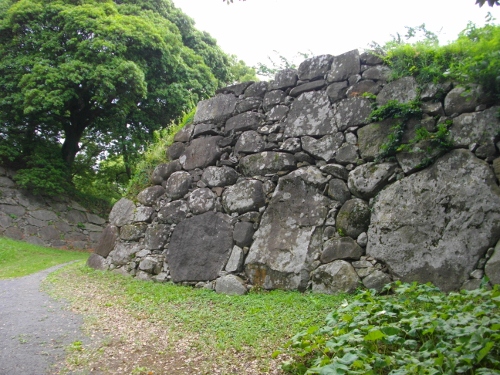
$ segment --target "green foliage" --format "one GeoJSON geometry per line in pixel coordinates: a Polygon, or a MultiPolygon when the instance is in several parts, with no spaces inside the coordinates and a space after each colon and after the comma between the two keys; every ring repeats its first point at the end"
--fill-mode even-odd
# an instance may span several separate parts
{"type": "Polygon", "coordinates": [[[471,23],[461,32],[456,40],[445,46],[439,46],[436,34],[427,31],[424,24],[415,28],[409,28],[404,38],[398,35],[390,42],[383,46],[373,45],[375,54],[377,53],[383,58],[385,63],[392,68],[392,79],[408,76],[414,76],[421,85],[431,82],[437,83],[447,80],[453,80],[465,85],[470,84],[481,84],[494,101],[500,99],[500,26],[492,23],[493,19],[490,14],[488,24],[480,28],[471,23]],[[409,44],[408,40],[420,35],[421,39],[416,42],[409,44]]]}
{"type": "Polygon", "coordinates": [[[231,65],[230,69],[232,76],[234,82],[238,82],[259,81],[258,77],[257,77],[255,68],[250,67],[245,64],[243,60],[238,60],[235,55],[231,55],[231,65]]]}
{"type": "Polygon", "coordinates": [[[86,260],[89,254],[85,252],[81,252],[62,250],[34,245],[28,243],[0,237],[0,279],[25,276],[53,266],[75,260],[86,260]]]}
{"type": "Polygon", "coordinates": [[[422,114],[419,101],[417,100],[410,101],[407,103],[401,103],[396,100],[390,100],[384,105],[375,108],[370,114],[367,121],[373,122],[377,122],[392,118],[400,120],[392,127],[392,132],[389,134],[387,142],[381,146],[381,152],[376,160],[379,160],[394,155],[399,149],[401,145],[402,139],[407,122],[412,118],[421,118],[422,114]]]}
{"type": "Polygon", "coordinates": [[[164,129],[155,132],[153,142],[148,145],[145,151],[141,156],[136,165],[133,167],[134,171],[133,175],[128,184],[126,194],[130,199],[135,199],[136,195],[151,184],[150,177],[157,165],[167,162],[166,150],[173,142],[175,134],[185,126],[191,124],[197,109],[194,109],[184,115],[177,124],[173,123],[168,127],[164,129]]]}
{"type": "Polygon", "coordinates": [[[405,284],[397,282],[385,288],[394,290],[395,294],[391,296],[377,296],[374,291],[362,291],[350,302],[346,301],[338,308],[329,314],[323,327],[312,327],[294,336],[287,345],[287,354],[292,355],[292,360],[284,364],[283,369],[292,374],[404,374],[498,374],[500,363],[500,291],[497,286],[492,290],[463,291],[446,295],[431,285],[405,284]]]}
{"type": "MultiPolygon", "coordinates": [[[[210,35],[195,29],[193,21],[174,6],[170,0],[79,1],[63,0],[0,0],[0,160],[25,169],[39,168],[30,164],[37,158],[34,147],[39,141],[61,147],[57,154],[66,164],[50,164],[62,174],[82,177],[81,187],[93,176],[98,179],[102,176],[92,172],[101,157],[122,158],[129,179],[132,167],[145,144],[153,139],[154,131],[162,128],[191,108],[200,100],[212,96],[216,89],[233,81],[229,56],[222,52],[210,35]]],[[[29,175],[20,175],[20,182],[47,193],[55,193],[53,183],[44,183],[40,177],[44,172],[38,169],[29,175]]],[[[55,176],[55,170],[49,169],[49,176],[55,176]]]]}

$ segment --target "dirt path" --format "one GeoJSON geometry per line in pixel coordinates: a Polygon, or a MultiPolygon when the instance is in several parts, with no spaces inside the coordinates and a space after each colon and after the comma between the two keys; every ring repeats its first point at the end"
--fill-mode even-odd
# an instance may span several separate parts
{"type": "Polygon", "coordinates": [[[51,298],[45,293],[40,291],[41,281],[50,273],[64,265],[59,265],[29,276],[14,279],[0,280],[0,375],[44,375],[58,372],[56,364],[64,360],[68,346],[77,341],[84,341],[85,337],[80,329],[83,320],[81,316],[64,309],[64,304],[51,298]]]}

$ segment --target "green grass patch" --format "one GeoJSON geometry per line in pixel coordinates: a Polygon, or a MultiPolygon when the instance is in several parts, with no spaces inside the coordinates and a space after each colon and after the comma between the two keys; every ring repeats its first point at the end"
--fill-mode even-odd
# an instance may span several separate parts
{"type": "Polygon", "coordinates": [[[62,271],[49,275],[48,282],[57,286],[70,285],[86,285],[90,289],[101,290],[114,297],[112,304],[118,304],[141,319],[146,319],[163,324],[174,329],[175,335],[187,334],[197,337],[197,347],[201,352],[212,351],[219,353],[226,353],[250,348],[258,356],[269,358],[277,345],[284,344],[296,332],[323,321],[325,315],[345,301],[352,298],[348,295],[323,295],[306,293],[279,291],[255,291],[243,296],[232,296],[219,294],[206,289],[198,289],[176,285],[172,283],[155,283],[142,281],[109,272],[96,271],[79,264],[67,267],[62,271]]]}
{"type": "Polygon", "coordinates": [[[49,248],[35,245],[10,239],[0,237],[0,279],[19,277],[28,275],[51,267],[60,264],[75,260],[86,260],[89,255],[87,252],[79,251],[72,251],[49,248]]]}

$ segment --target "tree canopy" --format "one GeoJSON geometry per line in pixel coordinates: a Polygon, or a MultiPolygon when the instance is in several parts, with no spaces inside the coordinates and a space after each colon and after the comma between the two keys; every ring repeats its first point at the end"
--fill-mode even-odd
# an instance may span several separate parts
{"type": "Polygon", "coordinates": [[[152,137],[155,130],[164,127],[194,106],[196,102],[212,95],[217,88],[232,82],[231,58],[222,51],[211,36],[194,28],[194,21],[173,6],[170,0],[0,0],[0,160],[21,169],[20,181],[24,171],[30,170],[28,185],[36,170],[40,169],[40,180],[44,173],[53,176],[54,169],[47,170],[47,163],[57,170],[70,171],[80,150],[88,161],[105,151],[107,155],[122,155],[127,166],[131,160],[152,137]],[[58,148],[61,158],[53,156],[58,148]]]}

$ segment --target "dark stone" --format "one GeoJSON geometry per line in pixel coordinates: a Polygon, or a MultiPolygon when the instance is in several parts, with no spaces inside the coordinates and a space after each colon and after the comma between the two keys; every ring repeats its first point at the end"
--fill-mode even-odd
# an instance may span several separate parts
{"type": "Polygon", "coordinates": [[[166,245],[170,232],[170,226],[163,224],[153,224],[147,228],[145,233],[144,244],[145,248],[149,250],[161,250],[166,245]]]}
{"type": "Polygon", "coordinates": [[[370,114],[372,110],[371,103],[368,99],[364,98],[349,98],[343,100],[338,103],[337,111],[335,113],[335,118],[336,124],[339,130],[343,131],[352,126],[364,125],[368,123],[367,118],[370,114]]]}
{"type": "Polygon", "coordinates": [[[406,103],[417,98],[418,94],[418,85],[414,77],[404,77],[394,81],[393,81],[385,85],[379,93],[376,100],[379,105],[385,105],[388,101],[392,100],[396,100],[401,103],[406,103]]]}
{"type": "Polygon", "coordinates": [[[345,81],[352,75],[360,73],[360,59],[358,50],[353,50],[334,57],[331,65],[331,69],[327,77],[327,82],[334,82],[345,81]]]}
{"type": "Polygon", "coordinates": [[[233,94],[237,97],[238,97],[244,93],[248,86],[249,86],[254,83],[253,81],[249,81],[247,82],[239,83],[215,90],[217,94],[233,94]]]}
{"type": "Polygon", "coordinates": [[[250,246],[252,242],[255,231],[251,222],[237,222],[234,227],[233,238],[236,245],[242,248],[250,246]]]}
{"type": "Polygon", "coordinates": [[[221,213],[207,212],[183,221],[176,226],[172,235],[169,246],[168,261],[173,282],[194,281],[206,281],[216,279],[226,263],[231,251],[233,244],[233,240],[232,236],[233,230],[230,217],[221,213]]]}
{"type": "Polygon", "coordinates": [[[234,151],[236,153],[256,153],[260,152],[264,150],[265,142],[261,135],[252,129],[251,131],[247,131],[241,134],[235,146],[234,151]]]}
{"type": "Polygon", "coordinates": [[[230,132],[235,132],[251,130],[257,130],[261,124],[264,117],[260,114],[255,112],[246,112],[230,118],[226,121],[225,130],[226,135],[232,133],[230,132]]]}
{"type": "Polygon", "coordinates": [[[176,160],[169,163],[159,164],[154,170],[151,177],[152,182],[156,185],[160,185],[169,178],[172,173],[182,170],[182,166],[178,160],[176,160]]]}
{"type": "Polygon", "coordinates": [[[183,168],[184,169],[189,171],[198,168],[205,168],[216,163],[221,154],[217,144],[222,138],[221,136],[213,136],[211,137],[194,139],[186,149],[184,153],[180,156],[179,160],[183,168]]]}
{"type": "Polygon", "coordinates": [[[318,90],[322,88],[327,84],[324,80],[318,80],[316,81],[308,82],[296,87],[291,90],[289,95],[293,97],[296,97],[305,92],[318,90]]]}
{"type": "Polygon", "coordinates": [[[192,138],[197,138],[201,136],[212,135],[218,135],[219,133],[216,125],[208,123],[200,123],[202,124],[198,124],[194,125],[194,129],[193,133],[192,138]]]}
{"type": "Polygon", "coordinates": [[[312,81],[318,78],[323,78],[330,69],[331,63],[332,65],[333,56],[329,55],[322,55],[318,56],[315,56],[307,59],[300,64],[298,70],[298,78],[301,80],[308,80],[312,81]]]}
{"type": "Polygon", "coordinates": [[[169,160],[175,160],[179,158],[185,150],[185,144],[180,142],[174,142],[172,145],[167,148],[166,155],[169,160]]]}
{"type": "Polygon", "coordinates": [[[345,98],[345,96],[348,85],[347,81],[343,81],[341,82],[335,82],[331,84],[327,87],[326,92],[331,102],[333,103],[345,98]]]}
{"type": "Polygon", "coordinates": [[[363,79],[369,80],[380,81],[387,81],[390,77],[391,73],[391,69],[386,66],[382,65],[378,65],[364,71],[362,74],[363,79]]]}
{"type": "Polygon", "coordinates": [[[231,213],[236,212],[240,214],[251,211],[258,211],[259,208],[265,205],[265,197],[262,182],[255,180],[244,180],[236,184],[227,188],[222,195],[222,204],[226,212],[231,213]]]}
{"type": "Polygon", "coordinates": [[[273,174],[282,171],[288,171],[296,168],[296,161],[293,155],[287,153],[273,152],[261,152],[263,153],[254,154],[243,157],[240,161],[240,166],[242,174],[246,176],[262,176],[268,174],[273,174]]]}
{"type": "Polygon", "coordinates": [[[252,97],[258,97],[263,98],[268,89],[268,82],[264,81],[259,81],[261,82],[256,82],[251,85],[245,90],[244,95],[245,98],[252,97]]]}
{"type": "Polygon", "coordinates": [[[336,224],[338,229],[341,234],[353,238],[357,238],[362,233],[367,231],[370,223],[370,218],[371,212],[366,202],[360,199],[356,198],[345,202],[338,213],[336,219],[336,224]]]}
{"type": "Polygon", "coordinates": [[[251,97],[243,100],[239,102],[238,103],[236,107],[236,113],[241,113],[254,110],[258,110],[261,107],[262,103],[262,99],[260,98],[255,98],[251,97]]]}
{"type": "Polygon", "coordinates": [[[193,132],[194,127],[193,125],[189,125],[184,127],[177,132],[174,137],[174,142],[188,142],[190,139],[193,132]]]}
{"type": "Polygon", "coordinates": [[[266,117],[267,121],[281,121],[285,119],[289,111],[289,107],[284,105],[279,105],[272,108],[272,109],[267,112],[266,117]]]}
{"type": "Polygon", "coordinates": [[[352,238],[348,237],[340,237],[331,239],[325,242],[323,246],[323,251],[321,254],[320,261],[323,263],[329,263],[335,260],[345,259],[358,260],[363,254],[363,250],[352,238]]]}
{"type": "Polygon", "coordinates": [[[270,89],[273,90],[281,89],[283,90],[295,86],[297,82],[298,78],[297,74],[297,70],[291,69],[286,69],[277,72],[274,79],[270,84],[270,89]]]}
{"type": "Polygon", "coordinates": [[[226,166],[220,167],[211,166],[206,168],[202,174],[201,179],[207,186],[212,187],[222,187],[232,185],[237,181],[238,177],[238,173],[232,168],[226,166]]]}
{"type": "Polygon", "coordinates": [[[96,254],[101,256],[106,259],[111,251],[112,251],[116,241],[118,238],[118,228],[110,223],[102,232],[101,237],[94,250],[96,254]]]}
{"type": "Polygon", "coordinates": [[[183,171],[178,171],[180,172],[175,172],[170,176],[165,185],[165,192],[168,197],[174,200],[181,198],[188,193],[192,183],[192,179],[191,175],[187,172],[183,171]]]}
{"type": "Polygon", "coordinates": [[[173,224],[177,224],[186,218],[189,211],[188,204],[182,200],[178,200],[168,203],[159,210],[158,215],[158,221],[161,223],[173,224]]]}
{"type": "Polygon", "coordinates": [[[328,188],[328,196],[334,200],[339,202],[339,203],[343,204],[351,198],[351,194],[347,185],[342,179],[333,178],[329,181],[328,188]]]}
{"type": "Polygon", "coordinates": [[[346,92],[347,97],[358,97],[363,96],[364,93],[370,93],[376,95],[380,92],[382,86],[374,81],[370,80],[363,80],[349,87],[346,92]]]}
{"type": "Polygon", "coordinates": [[[280,104],[285,101],[286,96],[285,92],[281,90],[272,90],[274,91],[267,92],[264,97],[263,102],[263,107],[265,111],[268,111],[275,106],[280,104]]]}
{"type": "MultiPolygon", "coordinates": [[[[146,206],[151,206],[155,203],[158,198],[162,196],[166,192],[164,188],[161,186],[156,185],[145,189],[138,194],[137,196],[137,200],[142,204],[146,206]]],[[[177,173],[183,173],[181,172],[174,172],[177,173]]]]}
{"type": "Polygon", "coordinates": [[[201,101],[198,104],[196,113],[194,117],[194,123],[209,122],[222,123],[230,117],[234,112],[237,101],[237,98],[232,94],[219,94],[214,97],[210,99],[201,101]]]}
{"type": "Polygon", "coordinates": [[[86,264],[90,267],[97,270],[106,270],[108,269],[108,265],[104,257],[101,256],[95,253],[92,253],[89,257],[86,264]]]}

